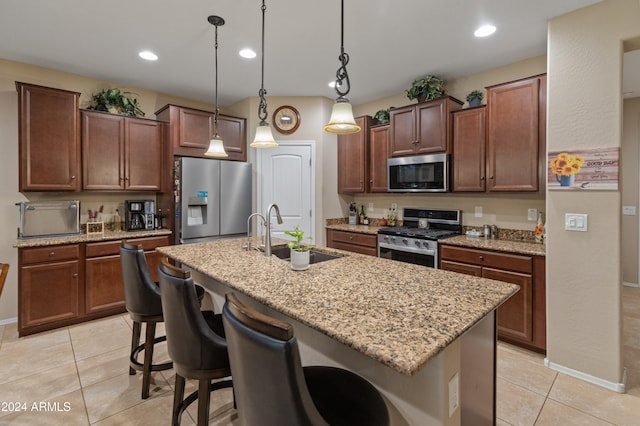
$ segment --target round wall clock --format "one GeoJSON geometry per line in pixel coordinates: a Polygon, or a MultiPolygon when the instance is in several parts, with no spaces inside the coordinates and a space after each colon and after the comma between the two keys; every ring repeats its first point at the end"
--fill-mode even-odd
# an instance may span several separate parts
{"type": "Polygon", "coordinates": [[[298,128],[300,124],[300,116],[298,111],[292,106],[285,105],[276,109],[273,115],[273,124],[276,129],[279,133],[286,134],[291,134],[295,132],[298,128]]]}

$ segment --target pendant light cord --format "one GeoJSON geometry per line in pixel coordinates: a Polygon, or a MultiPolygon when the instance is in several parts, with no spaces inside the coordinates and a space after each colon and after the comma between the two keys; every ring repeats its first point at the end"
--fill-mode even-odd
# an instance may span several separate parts
{"type": "Polygon", "coordinates": [[[265,96],[267,92],[264,88],[264,60],[265,20],[265,14],[266,8],[265,1],[263,0],[261,9],[262,11],[262,37],[261,60],[262,63],[261,68],[262,77],[261,75],[261,87],[259,93],[260,101],[258,111],[258,117],[260,120],[260,125],[265,125],[268,116],[267,107],[265,96]]]}
{"type": "Polygon", "coordinates": [[[350,89],[350,81],[346,67],[349,61],[349,55],[345,52],[344,47],[344,0],[341,0],[341,46],[339,60],[341,64],[340,68],[337,70],[336,75],[335,89],[337,94],[339,95],[339,99],[346,99],[345,96],[349,93],[350,89]],[[345,90],[341,90],[342,84],[344,80],[345,84],[345,90]]]}
{"type": "Polygon", "coordinates": [[[218,138],[218,116],[219,112],[218,101],[218,25],[215,25],[215,104],[214,127],[214,138],[218,138]]]}

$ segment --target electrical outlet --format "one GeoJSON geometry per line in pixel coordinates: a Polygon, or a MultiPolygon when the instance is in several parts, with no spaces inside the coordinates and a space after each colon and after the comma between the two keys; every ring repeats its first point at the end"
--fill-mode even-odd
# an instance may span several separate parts
{"type": "Polygon", "coordinates": [[[475,216],[476,218],[480,218],[483,217],[483,208],[480,206],[476,206],[475,209],[475,216]]]}
{"type": "Polygon", "coordinates": [[[533,208],[529,208],[528,211],[528,220],[531,221],[536,221],[537,219],[537,209],[533,208]]]}
{"type": "Polygon", "coordinates": [[[392,203],[391,206],[391,211],[395,212],[396,210],[397,212],[397,203],[392,203]]]}
{"type": "Polygon", "coordinates": [[[368,213],[372,213],[374,210],[374,203],[370,202],[369,204],[368,202],[368,213]]]}
{"type": "Polygon", "coordinates": [[[635,216],[636,214],[636,206],[623,206],[623,215],[635,216]]]}
{"type": "Polygon", "coordinates": [[[449,418],[453,415],[458,408],[460,403],[459,398],[459,375],[457,372],[451,379],[448,386],[449,394],[448,402],[449,406],[449,418]]]}

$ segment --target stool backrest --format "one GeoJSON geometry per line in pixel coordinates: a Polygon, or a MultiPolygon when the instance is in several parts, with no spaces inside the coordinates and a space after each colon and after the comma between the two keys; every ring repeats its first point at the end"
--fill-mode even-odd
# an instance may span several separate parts
{"type": "Polygon", "coordinates": [[[158,285],[153,280],[149,272],[147,263],[141,246],[133,245],[123,241],[120,250],[121,265],[125,295],[125,302],[127,311],[133,316],[162,316],[162,307],[158,285]]]}
{"type": "Polygon", "coordinates": [[[291,325],[260,313],[242,304],[233,293],[227,293],[223,312],[223,319],[234,386],[234,393],[239,413],[238,419],[245,425],[327,425],[316,408],[306,385],[297,342],[291,325]]]}
{"type": "Polygon", "coordinates": [[[207,323],[200,309],[200,304],[193,281],[188,272],[169,264],[165,257],[161,262],[159,269],[159,283],[163,308],[168,353],[173,362],[175,367],[185,370],[213,370],[228,371],[229,364],[225,338],[215,333],[207,323]]]}
{"type": "Polygon", "coordinates": [[[9,268],[9,264],[5,263],[0,263],[0,296],[2,293],[2,291],[5,283],[9,268]]]}

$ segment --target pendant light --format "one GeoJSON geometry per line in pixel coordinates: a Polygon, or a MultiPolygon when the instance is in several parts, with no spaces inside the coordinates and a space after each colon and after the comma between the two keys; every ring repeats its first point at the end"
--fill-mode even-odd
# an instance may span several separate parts
{"type": "Polygon", "coordinates": [[[218,16],[212,15],[207,18],[209,23],[215,26],[215,103],[214,126],[214,135],[211,137],[208,150],[203,154],[208,157],[221,158],[225,158],[229,156],[224,149],[223,141],[218,134],[218,116],[219,112],[218,103],[218,27],[224,25],[224,19],[218,16]]]}
{"type": "Polygon", "coordinates": [[[258,148],[270,148],[277,147],[278,145],[273,136],[270,127],[266,121],[268,116],[267,107],[265,96],[267,92],[264,88],[264,49],[265,27],[265,14],[266,8],[265,1],[263,0],[261,9],[262,11],[262,50],[261,54],[262,64],[262,75],[261,86],[259,93],[260,101],[258,111],[258,117],[260,121],[257,127],[254,140],[250,145],[251,147],[258,148]]]}
{"type": "Polygon", "coordinates": [[[350,82],[346,67],[349,60],[349,56],[344,50],[344,0],[341,0],[341,47],[339,59],[341,65],[336,73],[335,89],[338,96],[333,107],[329,123],[324,128],[325,132],[340,134],[350,134],[359,132],[362,129],[357,125],[353,116],[352,107],[349,101],[346,97],[350,90],[350,82]],[[344,82],[344,90],[341,88],[344,82]]]}

